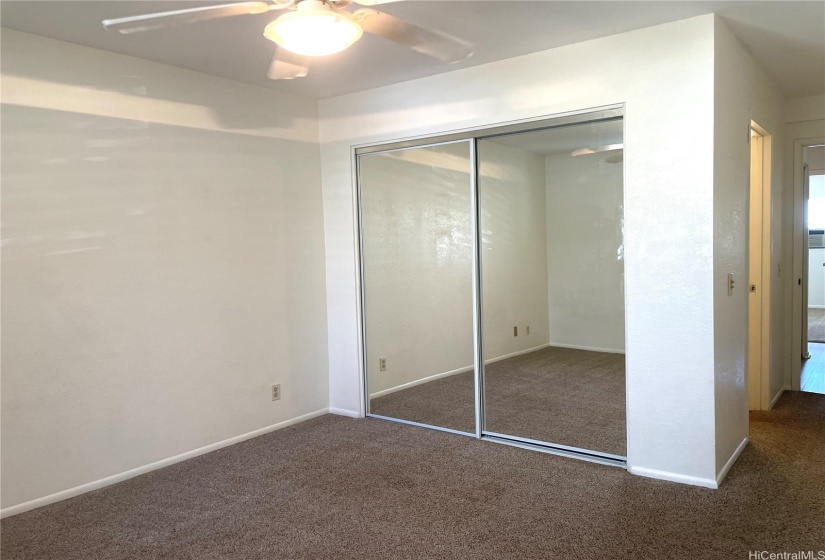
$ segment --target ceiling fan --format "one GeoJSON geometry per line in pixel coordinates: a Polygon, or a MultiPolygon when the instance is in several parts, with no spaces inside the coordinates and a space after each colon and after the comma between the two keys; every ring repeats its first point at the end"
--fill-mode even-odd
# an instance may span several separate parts
{"type": "MultiPolygon", "coordinates": [[[[472,45],[466,41],[435,30],[426,29],[390,15],[370,8],[363,8],[350,12],[347,8],[353,0],[271,0],[239,2],[103,20],[103,27],[124,34],[130,34],[231,16],[264,14],[272,11],[289,10],[265,27],[263,36],[279,45],[269,68],[268,77],[274,80],[299,78],[307,75],[312,58],[328,55],[344,50],[361,38],[364,31],[405,46],[442,63],[451,64],[465,59],[472,55],[472,45]]],[[[400,0],[354,0],[356,4],[371,6],[400,0]]]]}

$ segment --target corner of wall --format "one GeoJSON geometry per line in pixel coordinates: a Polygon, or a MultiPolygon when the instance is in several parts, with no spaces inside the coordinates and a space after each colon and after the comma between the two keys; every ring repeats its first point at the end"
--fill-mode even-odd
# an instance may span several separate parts
{"type": "MultiPolygon", "coordinates": [[[[749,172],[750,163],[749,132],[752,120],[770,132],[772,145],[782,132],[783,98],[780,91],[739,42],[721,18],[714,16],[714,192],[713,196],[714,232],[714,319],[716,471],[720,482],[744,446],[748,435],[747,351],[748,345],[748,292],[743,289],[749,282],[748,258],[749,172]],[[728,295],[727,273],[733,273],[738,290],[728,295]]],[[[781,357],[784,350],[780,313],[783,287],[779,279],[775,255],[779,252],[771,250],[770,274],[762,284],[769,292],[770,349],[767,365],[770,371],[771,396],[777,379],[782,382],[781,357]]],[[[781,153],[774,145],[767,167],[770,182],[770,246],[781,246],[781,153]]]]}
{"type": "Polygon", "coordinates": [[[317,101],[163,64],[26,33],[2,29],[2,134],[17,141],[2,144],[3,174],[4,204],[3,217],[15,222],[14,238],[26,239],[47,227],[50,233],[39,242],[4,245],[3,290],[18,306],[3,309],[3,321],[18,328],[4,330],[3,349],[27,349],[3,353],[2,510],[46,503],[320,414],[328,408],[328,341],[318,111],[317,101]],[[284,399],[275,405],[268,397],[272,382],[283,384],[284,399]],[[178,151],[183,159],[170,164],[168,150],[178,151]],[[25,196],[35,186],[48,196],[25,196]],[[69,383],[72,391],[44,391],[69,383]],[[95,231],[77,238],[76,231],[95,231]]]}

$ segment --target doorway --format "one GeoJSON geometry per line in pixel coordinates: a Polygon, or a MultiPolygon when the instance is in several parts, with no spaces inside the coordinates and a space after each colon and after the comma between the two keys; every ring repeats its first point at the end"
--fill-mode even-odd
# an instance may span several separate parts
{"type": "Polygon", "coordinates": [[[769,410],[772,406],[770,389],[770,263],[771,187],[770,183],[771,171],[771,137],[768,132],[752,120],[750,131],[749,233],[748,268],[749,284],[747,369],[749,410],[769,410]]]}
{"type": "Polygon", "coordinates": [[[808,392],[825,393],[825,146],[807,146],[803,151],[803,230],[802,343],[802,355],[803,363],[800,375],[800,390],[808,392]]]}
{"type": "Polygon", "coordinates": [[[793,254],[793,298],[791,339],[791,385],[794,390],[825,393],[825,344],[813,340],[818,338],[819,300],[823,298],[819,280],[821,274],[825,279],[825,267],[820,259],[825,250],[817,247],[822,241],[820,222],[819,183],[825,173],[825,136],[796,139],[793,144],[794,229],[793,254]],[[813,185],[813,198],[810,192],[813,185]]]}

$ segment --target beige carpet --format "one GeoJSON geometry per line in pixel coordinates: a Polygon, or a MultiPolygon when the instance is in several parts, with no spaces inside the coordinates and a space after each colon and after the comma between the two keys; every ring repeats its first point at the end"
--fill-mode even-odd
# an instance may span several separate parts
{"type": "Polygon", "coordinates": [[[825,309],[820,309],[808,308],[808,334],[809,342],[825,342],[825,309]]]}
{"type": "MultiPolygon", "coordinates": [[[[625,456],[626,452],[625,372],[624,355],[549,347],[544,349],[486,365],[485,376],[486,430],[494,432],[625,456]]],[[[474,377],[471,371],[420,385],[371,400],[371,413],[470,432],[474,432],[474,377]]]]}
{"type": "Polygon", "coordinates": [[[619,469],[374,419],[358,420],[328,415],[99,490],[2,521],[0,555],[3,560],[231,560],[514,559],[748,559],[748,551],[822,550],[825,545],[825,395],[786,392],[772,412],[751,414],[751,441],[719,490],[715,491],[638,477],[619,469]]]}

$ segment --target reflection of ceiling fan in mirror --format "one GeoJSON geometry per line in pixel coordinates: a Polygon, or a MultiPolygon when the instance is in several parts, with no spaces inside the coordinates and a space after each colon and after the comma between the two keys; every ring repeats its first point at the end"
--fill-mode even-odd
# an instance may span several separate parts
{"type": "Polygon", "coordinates": [[[608,145],[598,146],[574,150],[571,154],[573,156],[579,156],[597,154],[606,154],[607,156],[604,161],[608,163],[619,163],[623,161],[623,144],[612,144],[608,145]]]}
{"type": "MultiPolygon", "coordinates": [[[[362,37],[364,31],[400,44],[440,62],[448,64],[464,60],[472,54],[472,44],[435,30],[426,29],[374,9],[363,8],[350,12],[347,8],[353,0],[274,0],[270,2],[262,1],[240,2],[111,19],[102,21],[104,28],[128,34],[231,16],[262,14],[278,10],[289,10],[266,26],[263,36],[279,45],[267,74],[270,79],[291,79],[307,75],[312,57],[324,56],[344,50],[362,37]]],[[[393,2],[397,0],[354,0],[356,4],[371,5],[393,2]]]]}

